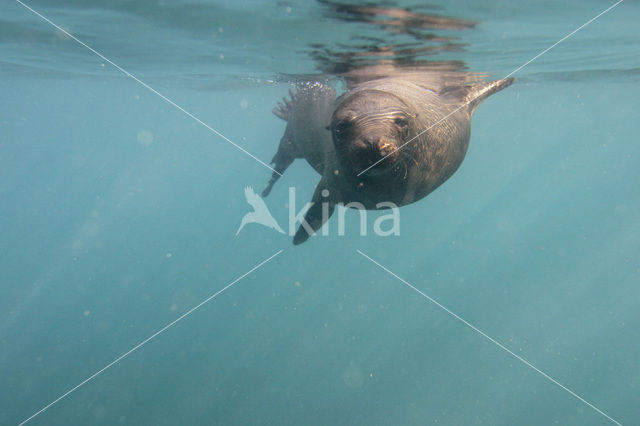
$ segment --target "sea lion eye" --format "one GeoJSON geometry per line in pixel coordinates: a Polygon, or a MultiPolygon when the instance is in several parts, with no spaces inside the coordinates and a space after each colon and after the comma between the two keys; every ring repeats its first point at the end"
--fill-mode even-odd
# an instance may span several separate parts
{"type": "Polygon", "coordinates": [[[401,117],[397,117],[394,121],[395,124],[402,129],[406,129],[409,125],[408,121],[405,119],[401,117]]]}
{"type": "Polygon", "coordinates": [[[348,132],[350,127],[351,127],[351,123],[346,120],[344,120],[339,122],[333,126],[333,132],[336,137],[342,137],[348,132]]]}

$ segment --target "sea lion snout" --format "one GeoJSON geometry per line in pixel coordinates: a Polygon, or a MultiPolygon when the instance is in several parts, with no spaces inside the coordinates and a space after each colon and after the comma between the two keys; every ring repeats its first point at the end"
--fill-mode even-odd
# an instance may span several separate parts
{"type": "Polygon", "coordinates": [[[362,154],[376,161],[390,154],[396,150],[396,146],[389,138],[383,137],[372,137],[368,138],[362,138],[354,144],[355,150],[357,154],[362,154]]]}
{"type": "Polygon", "coordinates": [[[366,115],[356,118],[337,118],[330,127],[332,131],[333,140],[337,155],[339,160],[357,174],[374,164],[380,162],[380,166],[376,173],[382,172],[396,160],[398,144],[402,135],[398,132],[395,125],[384,117],[366,115]],[[381,162],[382,158],[386,161],[381,162]]]}
{"type": "Polygon", "coordinates": [[[395,144],[391,143],[387,140],[386,139],[382,139],[377,142],[378,151],[381,157],[385,157],[395,152],[396,148],[395,144]]]}
{"type": "Polygon", "coordinates": [[[332,132],[333,141],[339,161],[357,175],[375,164],[376,171],[372,169],[370,175],[386,174],[388,170],[395,170],[399,159],[398,148],[408,138],[412,119],[415,115],[404,101],[396,94],[379,90],[364,90],[348,95],[334,112],[329,128],[332,132]]]}
{"type": "Polygon", "coordinates": [[[348,144],[347,149],[342,151],[343,156],[342,160],[347,160],[355,173],[359,173],[379,161],[381,167],[375,172],[381,172],[385,170],[387,165],[394,162],[396,155],[397,145],[391,138],[384,136],[371,135],[367,136],[363,136],[356,137],[348,144]]]}

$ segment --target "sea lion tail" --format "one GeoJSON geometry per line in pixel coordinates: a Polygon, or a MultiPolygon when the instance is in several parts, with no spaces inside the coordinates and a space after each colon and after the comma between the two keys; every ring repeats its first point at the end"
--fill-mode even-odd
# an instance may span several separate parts
{"type": "Polygon", "coordinates": [[[470,113],[472,114],[480,103],[485,99],[491,95],[511,85],[515,80],[515,78],[507,78],[489,82],[485,82],[472,85],[466,99],[470,109],[470,113]]]}

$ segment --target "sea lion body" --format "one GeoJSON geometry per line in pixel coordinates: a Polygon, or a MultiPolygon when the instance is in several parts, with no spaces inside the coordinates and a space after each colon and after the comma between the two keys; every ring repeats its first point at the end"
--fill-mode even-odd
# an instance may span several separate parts
{"type": "MultiPolygon", "coordinates": [[[[369,209],[388,208],[390,204],[401,206],[414,202],[426,196],[453,175],[463,161],[470,140],[470,120],[475,109],[482,100],[512,83],[513,79],[466,84],[459,74],[401,74],[357,83],[338,99],[332,87],[319,83],[311,83],[303,86],[274,113],[287,121],[287,127],[273,162],[276,171],[282,174],[295,158],[305,158],[322,177],[312,198],[313,204],[306,213],[305,220],[294,237],[294,245],[303,242],[327,220],[336,204],[352,204],[369,209]],[[321,203],[328,203],[328,209],[322,210],[321,203]]],[[[274,173],[262,196],[268,194],[279,175],[274,173]]]]}

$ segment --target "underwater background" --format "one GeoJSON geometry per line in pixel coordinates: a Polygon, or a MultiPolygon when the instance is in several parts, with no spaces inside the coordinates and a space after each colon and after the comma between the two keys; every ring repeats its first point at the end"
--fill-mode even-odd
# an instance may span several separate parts
{"type": "MultiPolygon", "coordinates": [[[[516,73],[517,83],[483,102],[473,117],[470,146],[462,166],[446,183],[423,200],[400,209],[400,236],[379,237],[372,232],[373,220],[386,212],[369,212],[368,236],[360,236],[357,211],[347,212],[346,236],[339,236],[334,216],[327,233],[294,247],[290,236],[250,223],[236,236],[240,220],[249,210],[243,188],[263,189],[272,171],[14,0],[0,2],[0,424],[15,425],[25,420],[271,256],[284,251],[33,418],[31,425],[141,424],[299,425],[600,425],[614,422],[496,345],[361,255],[361,251],[620,423],[640,425],[640,119],[640,1],[624,1],[516,73]]],[[[502,78],[610,6],[610,1],[384,1],[375,6],[324,1],[30,0],[26,4],[264,162],[270,161],[286,125],[270,111],[300,79],[327,76],[369,64],[454,63],[492,79],[502,78]]],[[[296,187],[298,210],[310,199],[319,176],[300,159],[286,172],[265,201],[279,224],[287,229],[289,187],[296,187]]]]}

